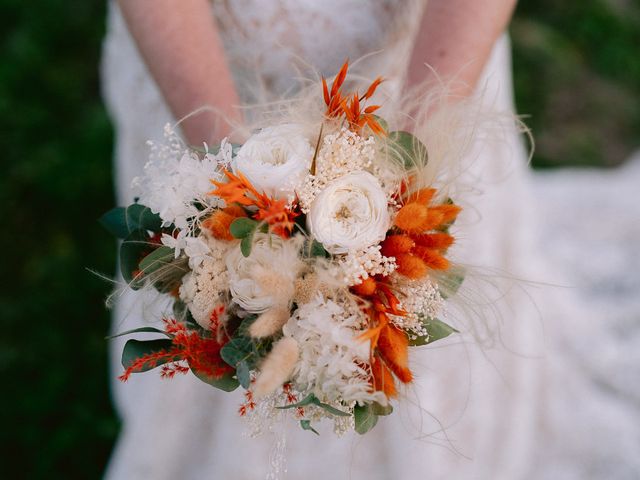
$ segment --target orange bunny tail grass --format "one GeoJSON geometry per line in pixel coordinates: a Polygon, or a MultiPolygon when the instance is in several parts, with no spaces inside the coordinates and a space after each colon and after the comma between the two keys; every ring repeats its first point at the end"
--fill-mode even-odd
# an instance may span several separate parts
{"type": "Polygon", "coordinates": [[[449,268],[449,261],[445,258],[436,250],[430,249],[422,246],[418,246],[414,249],[413,254],[417,256],[424,261],[426,265],[430,268],[434,270],[445,270],[449,268]]]}
{"type": "Polygon", "coordinates": [[[229,214],[236,218],[244,217],[248,216],[246,212],[241,206],[237,205],[229,205],[223,209],[224,212],[229,214]]]}
{"type": "Polygon", "coordinates": [[[381,359],[376,356],[372,358],[371,366],[373,379],[373,387],[375,391],[381,391],[389,398],[394,398],[398,396],[398,394],[393,376],[390,370],[381,359]]]}
{"type": "Polygon", "coordinates": [[[222,210],[218,210],[205,220],[202,223],[202,227],[210,232],[214,237],[218,239],[230,241],[234,239],[230,232],[230,225],[236,217],[222,210]]]}
{"type": "Polygon", "coordinates": [[[391,325],[387,325],[381,332],[378,342],[378,351],[388,367],[391,369],[398,379],[404,383],[408,383],[413,380],[413,376],[408,366],[408,351],[409,341],[407,335],[402,331],[391,325]]]}
{"type": "Polygon", "coordinates": [[[462,209],[460,206],[453,204],[446,204],[437,206],[430,207],[430,212],[436,212],[442,215],[442,219],[438,224],[447,224],[453,222],[457,217],[457,216],[462,209]]]}
{"type": "Polygon", "coordinates": [[[401,234],[399,235],[390,235],[382,242],[381,251],[382,255],[389,257],[394,257],[400,254],[410,252],[415,245],[414,239],[406,235],[401,234]]]}
{"type": "Polygon", "coordinates": [[[363,297],[367,297],[371,296],[375,293],[377,289],[377,283],[373,278],[369,277],[365,279],[359,284],[352,287],[352,291],[358,295],[363,297]]]}
{"type": "Polygon", "coordinates": [[[426,188],[410,194],[407,199],[407,203],[416,202],[424,205],[428,205],[431,200],[436,193],[436,189],[430,188],[426,188]]]}
{"type": "Polygon", "coordinates": [[[397,227],[405,231],[412,233],[421,233],[425,230],[422,226],[428,221],[429,215],[429,210],[427,206],[413,202],[407,204],[400,209],[397,214],[394,222],[397,227]]]}
{"type": "Polygon", "coordinates": [[[417,245],[436,250],[441,251],[446,251],[454,242],[454,237],[448,234],[444,233],[434,233],[430,234],[425,234],[413,236],[412,238],[417,245]]]}
{"type": "Polygon", "coordinates": [[[417,279],[423,278],[427,273],[428,268],[426,263],[420,258],[411,254],[400,254],[396,255],[397,271],[400,274],[414,280],[417,279]]]}

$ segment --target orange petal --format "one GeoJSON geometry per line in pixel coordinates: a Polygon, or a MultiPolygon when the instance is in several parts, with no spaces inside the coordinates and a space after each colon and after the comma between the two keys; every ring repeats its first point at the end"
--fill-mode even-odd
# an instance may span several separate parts
{"type": "Polygon", "coordinates": [[[381,77],[376,78],[369,87],[367,91],[364,96],[365,100],[371,97],[374,93],[378,86],[383,82],[383,78],[381,77]]]}
{"type": "Polygon", "coordinates": [[[406,333],[393,326],[389,325],[382,329],[377,346],[380,354],[386,364],[403,383],[408,383],[412,381],[413,376],[408,366],[408,345],[409,341],[406,333]]]}
{"type": "Polygon", "coordinates": [[[420,258],[410,254],[402,254],[396,255],[396,262],[398,266],[397,271],[398,273],[411,279],[419,279],[424,277],[427,273],[428,268],[425,262],[420,258]]]}
{"type": "Polygon", "coordinates": [[[381,246],[381,251],[382,255],[389,257],[394,257],[399,254],[404,253],[408,253],[415,246],[415,242],[409,236],[402,234],[397,235],[391,235],[386,238],[383,242],[381,246]]]}
{"type": "Polygon", "coordinates": [[[383,391],[388,398],[397,397],[398,393],[396,388],[394,379],[389,368],[385,365],[383,361],[376,357],[374,357],[371,364],[373,379],[374,391],[383,391]]]}

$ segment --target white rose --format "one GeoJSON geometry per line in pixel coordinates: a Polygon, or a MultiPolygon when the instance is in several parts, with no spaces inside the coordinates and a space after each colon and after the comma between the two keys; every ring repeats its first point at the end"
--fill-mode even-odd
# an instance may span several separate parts
{"type": "Polygon", "coordinates": [[[301,270],[302,264],[298,256],[301,236],[286,240],[278,236],[261,233],[255,233],[251,254],[247,257],[243,257],[239,245],[230,251],[225,260],[229,277],[229,289],[234,302],[250,313],[261,313],[275,306],[288,305],[294,293],[294,283],[301,270]]]}
{"type": "Polygon", "coordinates": [[[302,182],[309,171],[313,154],[313,148],[303,133],[301,126],[293,124],[286,124],[277,126],[265,128],[249,138],[245,144],[240,148],[233,163],[233,169],[235,173],[242,172],[257,190],[275,198],[292,198],[295,192],[295,188],[302,182]]]}
{"type": "Polygon", "coordinates": [[[359,171],[347,174],[333,181],[314,199],[307,217],[307,225],[311,233],[330,253],[341,254],[365,248],[383,241],[390,226],[390,217],[388,212],[387,197],[376,178],[368,172],[359,171]]]}

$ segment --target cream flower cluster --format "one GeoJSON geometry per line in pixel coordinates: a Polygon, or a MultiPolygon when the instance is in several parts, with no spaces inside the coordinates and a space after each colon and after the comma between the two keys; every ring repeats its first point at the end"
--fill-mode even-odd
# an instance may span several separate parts
{"type": "Polygon", "coordinates": [[[372,169],[375,156],[374,137],[364,138],[343,127],[339,132],[327,135],[323,139],[323,144],[318,153],[316,161],[316,174],[308,176],[301,188],[297,191],[302,211],[307,214],[315,198],[330,182],[346,174],[357,171],[368,171],[372,169]]]}
{"type": "Polygon", "coordinates": [[[298,390],[312,392],[321,400],[327,402],[339,401],[360,403],[376,401],[385,405],[388,401],[382,392],[371,392],[370,378],[371,374],[365,366],[369,361],[369,343],[357,340],[358,330],[362,328],[362,314],[356,306],[350,307],[346,303],[324,298],[318,294],[312,301],[298,308],[283,330],[284,334],[295,339],[300,347],[300,356],[293,373],[293,382],[298,390]]]}
{"type": "Polygon", "coordinates": [[[399,308],[407,312],[407,316],[390,316],[392,322],[400,328],[410,331],[413,336],[423,336],[427,334],[422,321],[425,318],[434,318],[441,314],[444,305],[444,301],[436,284],[427,279],[416,281],[407,281],[400,283],[395,283],[394,286],[399,295],[398,295],[400,302],[399,308]]]}
{"type": "Polygon", "coordinates": [[[186,304],[197,323],[207,330],[210,326],[211,313],[221,302],[225,293],[229,288],[227,268],[224,261],[228,248],[225,243],[211,238],[206,238],[210,253],[201,257],[199,262],[193,264],[192,271],[184,277],[179,291],[180,299],[186,304]]]}
{"type": "Polygon", "coordinates": [[[224,140],[217,154],[206,153],[202,158],[184,145],[180,151],[180,143],[175,138],[175,132],[168,126],[165,130],[165,145],[152,145],[150,159],[144,167],[144,175],[133,180],[133,188],[139,195],[139,202],[149,208],[160,216],[166,226],[173,224],[179,229],[190,229],[192,219],[203,214],[203,207],[216,207],[221,205],[221,200],[207,193],[212,190],[211,179],[221,180],[219,164],[230,161],[232,153],[232,146],[224,140]]]}
{"type": "Polygon", "coordinates": [[[364,280],[371,276],[380,275],[388,276],[396,270],[397,266],[394,257],[386,257],[381,254],[381,245],[373,245],[363,250],[350,252],[338,261],[339,268],[345,285],[351,286],[359,284],[364,280]]]}

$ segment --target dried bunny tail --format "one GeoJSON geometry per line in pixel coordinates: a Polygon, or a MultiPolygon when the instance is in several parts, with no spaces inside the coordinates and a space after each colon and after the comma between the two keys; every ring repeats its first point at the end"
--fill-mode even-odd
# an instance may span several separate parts
{"type": "Polygon", "coordinates": [[[272,349],[262,363],[260,367],[260,373],[256,380],[252,390],[256,398],[262,398],[272,393],[289,379],[293,371],[299,355],[299,348],[296,340],[290,337],[283,337],[275,343],[272,349]]]}

